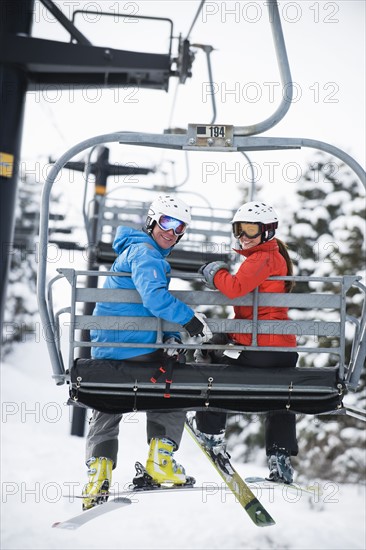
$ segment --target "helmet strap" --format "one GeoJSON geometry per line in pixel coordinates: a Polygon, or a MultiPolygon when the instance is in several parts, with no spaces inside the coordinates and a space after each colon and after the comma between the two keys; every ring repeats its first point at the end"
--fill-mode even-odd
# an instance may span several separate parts
{"type": "Polygon", "coordinates": [[[273,222],[275,223],[263,224],[263,231],[261,237],[261,243],[267,242],[275,237],[275,230],[278,226],[278,222],[273,222]]]}
{"type": "Polygon", "coordinates": [[[156,221],[154,220],[149,216],[147,216],[144,227],[143,228],[144,231],[151,236],[153,230],[155,225],[156,225],[156,221]]]}
{"type": "Polygon", "coordinates": [[[275,235],[275,231],[273,230],[269,230],[271,231],[266,231],[262,233],[261,239],[261,243],[267,242],[272,239],[273,239],[275,235]]]}

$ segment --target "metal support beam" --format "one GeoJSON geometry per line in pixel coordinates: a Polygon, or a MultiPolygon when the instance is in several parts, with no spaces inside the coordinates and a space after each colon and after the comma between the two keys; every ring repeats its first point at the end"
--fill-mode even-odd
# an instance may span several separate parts
{"type": "MultiPolygon", "coordinates": [[[[105,193],[107,185],[107,180],[109,173],[109,149],[102,146],[99,150],[97,159],[94,166],[94,172],[96,176],[95,181],[95,195],[101,195],[105,193]]],[[[91,271],[96,268],[96,261],[95,252],[92,253],[96,239],[96,229],[99,206],[99,201],[93,201],[93,205],[91,235],[92,242],[88,256],[88,264],[87,269],[91,271]]],[[[71,430],[71,435],[83,437],[85,432],[86,409],[82,408],[74,407],[73,410],[71,430]]],[[[96,288],[98,285],[98,277],[86,277],[86,288],[96,288]]],[[[95,305],[93,302],[84,303],[84,315],[92,315],[95,305]]],[[[82,348],[79,353],[81,358],[91,358],[91,348],[82,348]]],[[[89,331],[83,330],[81,336],[84,341],[90,341],[90,335],[89,331]]]]}
{"type": "Polygon", "coordinates": [[[101,86],[137,86],[145,88],[168,90],[170,76],[172,76],[170,55],[166,54],[143,53],[118,50],[112,48],[60,42],[44,39],[14,35],[3,31],[0,35],[0,62],[9,65],[22,65],[27,68],[29,79],[28,90],[41,90],[43,86],[52,84],[60,88],[84,88],[88,85],[101,86]]]}

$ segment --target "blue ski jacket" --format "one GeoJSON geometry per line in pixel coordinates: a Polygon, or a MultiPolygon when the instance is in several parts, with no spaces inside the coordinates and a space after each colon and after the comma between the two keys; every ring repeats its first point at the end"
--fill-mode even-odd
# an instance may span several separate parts
{"type": "MultiPolygon", "coordinates": [[[[132,276],[107,276],[103,288],[136,289],[141,297],[143,303],[97,303],[94,310],[93,315],[98,316],[154,316],[184,325],[193,318],[194,312],[191,308],[173,296],[168,290],[169,280],[167,276],[171,270],[170,264],[165,258],[170,254],[171,248],[164,250],[149,235],[140,230],[136,230],[128,227],[120,226],[117,230],[113,246],[118,255],[110,270],[116,272],[128,272],[132,276]]],[[[93,358],[126,359],[153,352],[155,348],[141,348],[133,347],[134,342],[156,343],[157,331],[127,331],[96,329],[90,331],[91,342],[125,342],[131,343],[131,347],[91,347],[93,358]]],[[[180,340],[180,334],[164,332],[164,341],[170,337],[174,337],[180,340]]]]}

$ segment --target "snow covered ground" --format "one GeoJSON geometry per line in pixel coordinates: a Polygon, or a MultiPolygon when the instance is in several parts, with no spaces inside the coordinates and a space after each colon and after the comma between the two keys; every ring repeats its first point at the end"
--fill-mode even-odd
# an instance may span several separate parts
{"type": "MultiPolygon", "coordinates": [[[[1,367],[2,396],[1,443],[1,479],[2,491],[1,514],[1,546],[2,550],[43,549],[232,549],[279,549],[348,550],[365,548],[365,486],[340,485],[323,482],[323,495],[318,499],[308,495],[283,495],[281,490],[258,495],[278,524],[272,527],[260,528],[254,526],[233,496],[226,491],[183,494],[143,495],[131,506],[114,511],[75,531],[52,529],[50,525],[79,513],[81,505],[80,500],[69,501],[63,494],[79,494],[86,479],[86,469],[84,465],[84,439],[70,436],[71,410],[65,404],[67,397],[67,386],[57,387],[50,378],[49,361],[44,341],[41,337],[38,342],[19,344],[1,367]]],[[[132,479],[135,460],[145,461],[147,450],[145,439],[145,420],[143,414],[129,414],[121,424],[119,465],[114,473],[114,481],[120,489],[132,479]]],[[[199,450],[188,434],[184,434],[182,445],[176,457],[199,482],[221,485],[221,479],[199,450]]],[[[264,475],[266,470],[260,465],[236,463],[236,467],[243,476],[264,475]]]]}

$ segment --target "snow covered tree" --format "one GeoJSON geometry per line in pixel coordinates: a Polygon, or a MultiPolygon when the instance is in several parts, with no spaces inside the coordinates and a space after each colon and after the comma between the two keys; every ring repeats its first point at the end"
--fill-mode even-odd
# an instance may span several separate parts
{"type": "MultiPolygon", "coordinates": [[[[9,276],[2,334],[2,355],[4,356],[10,352],[14,343],[21,343],[39,336],[40,325],[38,318],[38,306],[36,294],[37,261],[39,252],[38,247],[39,218],[41,194],[43,182],[39,180],[37,172],[31,171],[27,174],[26,167],[20,178],[17,195],[15,218],[15,226],[13,244],[9,246],[10,262],[9,276]]],[[[60,191],[53,191],[52,194],[49,233],[54,237],[59,232],[62,238],[64,234],[73,232],[73,226],[66,227],[64,222],[66,207],[70,213],[72,204],[65,205],[64,194],[60,191]]]]}
{"type": "MultiPolygon", "coordinates": [[[[359,183],[356,178],[345,165],[323,154],[319,154],[308,167],[298,189],[297,197],[300,204],[294,214],[293,222],[289,227],[288,241],[293,251],[297,275],[330,276],[355,275],[364,277],[365,246],[366,228],[365,222],[366,206],[359,183]]],[[[305,417],[299,420],[298,427],[300,451],[297,471],[310,472],[315,476],[329,477],[335,481],[356,481],[362,477],[365,465],[365,456],[363,451],[364,437],[362,422],[348,417],[318,417],[320,418],[305,417]]],[[[337,356],[307,354],[302,357],[302,364],[320,366],[337,364],[337,356]]],[[[347,298],[348,313],[360,318],[362,294],[356,289],[351,289],[347,298]]],[[[365,408],[365,375],[363,372],[358,393],[347,395],[347,402],[361,408],[365,408]]],[[[346,362],[351,352],[353,332],[346,333],[346,362]]],[[[325,291],[335,291],[334,287],[324,284],[316,287],[325,291]]],[[[333,342],[320,339],[319,345],[330,348],[333,342]]]]}
{"type": "Polygon", "coordinates": [[[30,183],[25,177],[19,183],[15,217],[14,243],[9,252],[11,254],[6,304],[4,315],[4,319],[2,339],[3,343],[2,352],[5,355],[10,351],[14,342],[24,342],[35,330],[35,321],[38,308],[36,297],[36,236],[38,232],[39,214],[40,184],[35,182],[30,183]]]}
{"type": "MultiPolygon", "coordinates": [[[[287,241],[292,251],[292,256],[295,266],[295,273],[299,275],[307,275],[324,277],[348,275],[364,276],[365,238],[366,229],[365,218],[366,207],[364,197],[360,197],[360,185],[343,163],[338,166],[334,161],[320,153],[316,160],[310,164],[299,186],[297,197],[299,205],[294,213],[293,220],[288,226],[287,241]]],[[[360,318],[362,296],[359,290],[351,289],[347,298],[348,313],[360,318]]],[[[304,364],[320,366],[327,358],[314,357],[310,354],[302,360],[304,364]]],[[[333,292],[337,290],[329,283],[312,283],[309,287],[333,292]]],[[[349,335],[346,348],[346,356],[348,359],[352,342],[352,335],[349,335]]],[[[296,292],[309,291],[308,285],[297,285],[296,292]]],[[[330,346],[331,342],[321,342],[324,347],[330,346]]],[[[323,318],[330,318],[325,313],[323,318]]]]}

